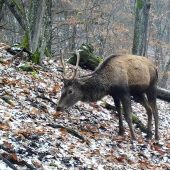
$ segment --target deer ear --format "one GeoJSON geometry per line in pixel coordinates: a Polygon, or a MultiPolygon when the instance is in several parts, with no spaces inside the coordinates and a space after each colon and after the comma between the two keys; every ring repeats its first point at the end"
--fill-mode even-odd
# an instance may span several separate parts
{"type": "Polygon", "coordinates": [[[90,76],[86,76],[84,77],[78,78],[78,82],[82,85],[84,85],[89,79],[93,77],[92,75],[88,75],[90,76]]]}

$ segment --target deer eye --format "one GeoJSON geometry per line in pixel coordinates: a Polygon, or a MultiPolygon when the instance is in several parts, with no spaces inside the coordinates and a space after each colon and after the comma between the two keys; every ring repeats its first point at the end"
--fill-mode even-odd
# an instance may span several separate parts
{"type": "Polygon", "coordinates": [[[69,89],[68,93],[71,94],[73,93],[73,90],[71,89],[69,89]]]}

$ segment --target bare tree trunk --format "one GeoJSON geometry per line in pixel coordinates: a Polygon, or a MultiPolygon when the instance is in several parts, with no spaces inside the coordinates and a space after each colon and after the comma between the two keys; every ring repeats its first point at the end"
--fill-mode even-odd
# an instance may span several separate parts
{"type": "MultiPolygon", "coordinates": [[[[86,35],[85,33],[86,37],[85,35],[86,41],[87,44],[89,41],[88,28],[87,20],[88,16],[87,18],[87,14],[86,9],[84,13],[85,13],[85,29],[86,35]]],[[[86,1],[85,0],[85,5],[84,9],[88,8],[87,7],[88,2],[86,1]]]]}
{"type": "Polygon", "coordinates": [[[47,20],[49,28],[49,39],[47,43],[47,48],[49,53],[51,54],[51,49],[52,35],[52,0],[49,0],[47,4],[47,11],[48,15],[47,13],[48,17],[47,15],[47,20]]]}
{"type": "Polygon", "coordinates": [[[163,88],[167,88],[168,79],[169,75],[168,73],[170,70],[170,58],[166,65],[163,75],[163,76],[160,82],[159,81],[159,86],[163,88]]]}
{"type": "Polygon", "coordinates": [[[149,14],[150,4],[150,0],[137,0],[136,3],[135,23],[134,30],[134,35],[133,46],[132,53],[138,55],[145,56],[146,52],[147,33],[148,22],[149,14]]]}
{"type": "Polygon", "coordinates": [[[13,0],[6,0],[4,1],[5,3],[8,7],[12,13],[19,23],[24,30],[26,29],[26,23],[23,11],[20,9],[21,10],[18,9],[16,4],[15,4],[13,0]]]}
{"type": "MultiPolygon", "coordinates": [[[[48,51],[46,47],[47,47],[47,41],[49,41],[49,36],[52,30],[49,29],[51,24],[51,16],[49,11],[48,11],[46,15],[45,16],[45,11],[48,5],[48,9],[48,10],[52,9],[49,9],[51,6],[52,0],[31,0],[30,5],[29,13],[27,18],[26,12],[27,10],[22,9],[17,2],[18,1],[10,0],[5,0],[4,3],[6,4],[25,32],[25,35],[23,41],[23,46],[27,48],[28,48],[29,51],[33,53],[31,60],[36,63],[42,64],[41,60],[43,55],[44,55],[45,51],[45,50],[48,51]],[[44,4],[47,3],[47,6],[44,4]]],[[[49,52],[46,52],[47,53],[49,54],[49,52]]]]}
{"type": "MultiPolygon", "coordinates": [[[[39,48],[36,49],[40,52],[39,63],[40,65],[44,65],[42,63],[42,59],[43,55],[46,50],[44,49],[47,49],[47,44],[50,40],[50,35],[52,30],[50,30],[51,28],[51,23],[49,23],[49,17],[48,14],[45,18],[44,25],[41,36],[42,36],[41,41],[41,43],[39,43],[39,48]]],[[[49,57],[51,56],[46,55],[49,57]]],[[[49,53],[49,52],[50,51],[46,52],[49,53]]]]}
{"type": "MultiPolygon", "coordinates": [[[[158,31],[157,36],[156,38],[161,41],[158,42],[160,42],[157,47],[158,51],[156,54],[159,58],[158,57],[159,67],[161,64],[163,74],[162,75],[161,79],[158,84],[161,88],[166,88],[166,89],[170,87],[170,82],[167,80],[169,79],[170,65],[169,53],[163,55],[163,50],[165,49],[162,44],[165,42],[166,45],[167,43],[167,47],[169,43],[169,24],[168,20],[169,20],[170,14],[168,14],[169,17],[166,17],[166,18],[164,22],[161,20],[157,21],[158,23],[156,24],[159,32],[158,31]],[[169,59],[166,59],[166,55],[167,57],[169,59]],[[167,34],[164,33],[167,31],[167,34]],[[160,58],[161,56],[161,60],[160,58]]],[[[158,9],[161,8],[160,5],[159,0],[157,6],[158,9]]],[[[170,6],[170,2],[168,2],[167,6],[168,10],[170,6]]],[[[159,16],[163,15],[162,14],[162,11],[160,9],[159,16]]]]}
{"type": "Polygon", "coordinates": [[[4,13],[3,14],[2,9],[4,4],[4,0],[1,0],[0,3],[0,22],[2,20],[4,13]]]}
{"type": "Polygon", "coordinates": [[[72,51],[74,51],[75,47],[75,43],[76,33],[76,24],[72,24],[72,33],[71,38],[72,36],[71,40],[71,44],[70,49],[72,51]]]}
{"type": "Polygon", "coordinates": [[[45,8],[45,0],[31,0],[31,8],[29,14],[29,25],[31,36],[31,45],[30,43],[31,52],[33,52],[34,53],[37,49],[39,41],[39,39],[41,31],[43,19],[45,8]]]}

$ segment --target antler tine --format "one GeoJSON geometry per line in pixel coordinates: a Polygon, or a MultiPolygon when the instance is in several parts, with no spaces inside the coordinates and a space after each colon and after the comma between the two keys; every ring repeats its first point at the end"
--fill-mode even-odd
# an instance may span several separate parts
{"type": "Polygon", "coordinates": [[[60,60],[61,64],[63,68],[63,78],[66,80],[71,80],[75,78],[79,63],[80,57],[80,55],[78,51],[76,49],[75,52],[77,56],[77,60],[76,65],[74,69],[73,74],[71,78],[67,78],[66,75],[66,69],[63,57],[63,54],[61,50],[60,51],[60,55],[61,53],[60,60]]]}
{"type": "Polygon", "coordinates": [[[63,68],[63,75],[62,75],[64,79],[68,79],[65,74],[66,74],[66,69],[63,57],[63,54],[61,50],[60,51],[60,55],[61,53],[60,57],[60,61],[63,68]]]}
{"type": "Polygon", "coordinates": [[[80,57],[80,55],[78,51],[79,50],[75,50],[75,51],[77,58],[76,66],[74,70],[72,79],[75,79],[73,78],[77,75],[76,74],[78,68],[80,57]]]}

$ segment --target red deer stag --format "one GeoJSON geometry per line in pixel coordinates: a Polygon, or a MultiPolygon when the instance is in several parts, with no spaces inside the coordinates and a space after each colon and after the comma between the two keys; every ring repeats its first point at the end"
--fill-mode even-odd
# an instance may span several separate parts
{"type": "Polygon", "coordinates": [[[74,104],[79,101],[86,102],[94,102],[102,98],[107,95],[109,95],[113,97],[116,108],[118,112],[119,120],[119,134],[122,135],[124,131],[121,110],[121,102],[125,114],[125,118],[129,126],[131,133],[132,139],[135,140],[136,139],[132,123],[132,117],[131,115],[132,111],[131,104],[131,100],[130,96],[132,96],[146,109],[148,116],[148,125],[147,138],[151,139],[152,135],[151,129],[152,119],[152,113],[155,121],[155,139],[158,140],[158,113],[156,103],[157,90],[157,85],[158,75],[156,67],[148,58],[140,56],[132,55],[112,55],[107,58],[90,74],[80,77],[76,77],[76,72],[78,67],[79,61],[79,54],[76,50],[77,60],[75,69],[72,77],[68,78],[65,71],[65,65],[63,59],[63,54],[60,58],[63,69],[64,85],[57,109],[59,111],[66,109],[74,104]]]}

